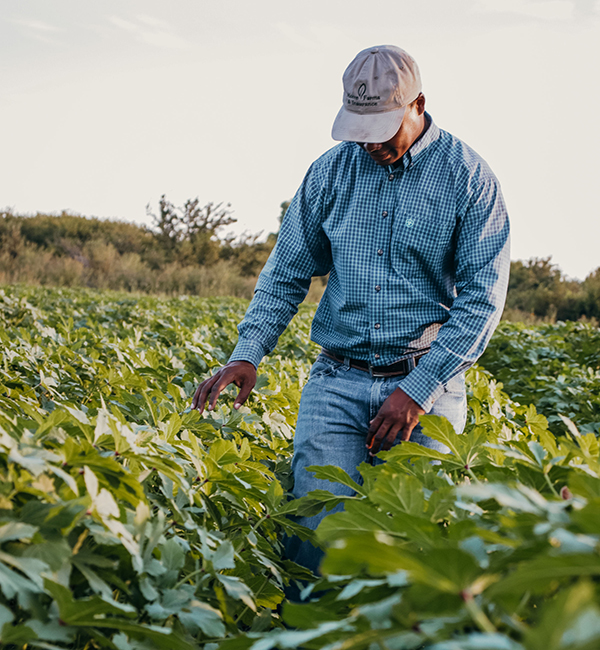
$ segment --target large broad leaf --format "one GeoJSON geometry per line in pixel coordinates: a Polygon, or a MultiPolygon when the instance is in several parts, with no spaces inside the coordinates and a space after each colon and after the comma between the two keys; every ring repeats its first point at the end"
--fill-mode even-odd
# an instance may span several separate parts
{"type": "Polygon", "coordinates": [[[327,549],[326,555],[320,568],[325,575],[337,575],[346,576],[354,574],[360,574],[366,570],[371,574],[376,575],[396,573],[403,568],[402,558],[398,546],[394,545],[391,539],[386,539],[384,534],[363,533],[354,535],[350,538],[337,541],[327,549]]]}
{"type": "Polygon", "coordinates": [[[211,559],[214,569],[218,571],[235,568],[234,549],[232,543],[228,540],[226,540],[221,543],[213,554],[211,559]]]}
{"type": "Polygon", "coordinates": [[[383,510],[397,515],[409,514],[418,517],[424,517],[425,503],[422,484],[414,477],[404,474],[387,474],[381,476],[370,493],[368,498],[381,506],[383,510]]]}
{"type": "Polygon", "coordinates": [[[161,561],[164,567],[168,570],[178,571],[183,567],[185,560],[185,554],[181,546],[176,539],[172,538],[161,545],[159,547],[161,551],[161,561]]]}
{"type": "Polygon", "coordinates": [[[364,488],[351,478],[344,470],[339,467],[331,465],[325,466],[310,466],[306,468],[307,471],[314,472],[315,477],[318,479],[327,480],[335,483],[339,483],[348,487],[358,494],[365,495],[365,491],[364,488]]]}
{"type": "Polygon", "coordinates": [[[252,598],[252,593],[248,586],[241,581],[238,577],[219,574],[215,576],[225,589],[228,595],[235,599],[240,600],[249,608],[253,611],[256,611],[256,606],[252,598]]]}
{"type": "Polygon", "coordinates": [[[508,595],[516,598],[528,591],[532,591],[537,593],[542,592],[557,581],[579,577],[592,576],[600,576],[600,556],[586,554],[576,555],[562,555],[554,557],[544,556],[519,564],[514,571],[501,581],[489,588],[488,596],[492,598],[508,595]]]}
{"type": "Polygon", "coordinates": [[[490,499],[494,499],[501,505],[514,511],[535,514],[539,514],[548,509],[549,505],[547,500],[537,491],[523,485],[517,485],[514,487],[500,483],[476,483],[478,484],[463,485],[457,488],[457,492],[459,496],[476,501],[480,501],[490,499]]]}
{"type": "Polygon", "coordinates": [[[325,517],[317,529],[317,538],[322,541],[329,542],[366,532],[381,531],[393,534],[397,532],[394,519],[376,509],[366,501],[351,501],[347,503],[345,512],[336,513],[325,517]]]}
{"type": "Polygon", "coordinates": [[[39,528],[20,522],[13,521],[0,526],[0,544],[13,540],[27,540],[31,538],[39,528]]]}
{"type": "Polygon", "coordinates": [[[198,630],[201,630],[205,636],[214,638],[223,637],[225,634],[225,627],[222,620],[222,615],[220,611],[209,606],[208,604],[193,600],[185,609],[178,614],[178,618],[187,630],[193,634],[196,634],[198,630]]]}
{"type": "Polygon", "coordinates": [[[330,621],[322,623],[315,628],[308,630],[294,630],[274,631],[252,645],[252,650],[270,650],[273,648],[279,648],[282,650],[295,650],[302,647],[309,642],[334,632],[352,629],[347,621],[343,620],[341,621],[330,621]]]}
{"type": "Polygon", "coordinates": [[[401,539],[413,539],[421,545],[431,546],[440,536],[439,527],[424,518],[402,513],[395,516],[391,516],[374,508],[372,504],[365,500],[347,502],[344,512],[336,513],[325,517],[317,529],[316,534],[320,541],[330,543],[335,540],[343,539],[367,532],[382,532],[401,539]]]}
{"type": "Polygon", "coordinates": [[[170,628],[165,628],[140,624],[122,617],[135,617],[137,612],[133,607],[112,601],[108,601],[98,596],[77,600],[72,597],[70,590],[46,579],[45,587],[53,596],[58,606],[60,619],[66,624],[75,627],[79,627],[118,630],[125,632],[137,638],[149,640],[159,648],[166,650],[194,650],[194,647],[185,641],[170,628]]]}
{"type": "Polygon", "coordinates": [[[449,463],[451,466],[462,467],[464,463],[449,455],[436,450],[425,447],[417,443],[409,442],[401,442],[388,451],[381,452],[377,455],[384,460],[389,461],[396,461],[408,458],[423,458],[440,462],[449,463]]]}
{"type": "Polygon", "coordinates": [[[114,615],[130,617],[135,617],[136,611],[134,607],[96,596],[89,598],[74,600],[70,590],[62,585],[46,579],[44,583],[45,588],[54,598],[58,606],[61,620],[70,625],[87,625],[80,621],[100,620],[107,615],[114,615]]]}
{"type": "Polygon", "coordinates": [[[444,641],[428,646],[428,650],[525,650],[525,647],[504,634],[496,633],[473,633],[468,635],[462,636],[450,641],[444,641]]]}
{"type": "Polygon", "coordinates": [[[0,588],[8,600],[17,597],[22,605],[29,600],[30,594],[42,592],[40,587],[36,584],[0,563],[0,588]]]}
{"type": "Polygon", "coordinates": [[[598,616],[586,635],[581,626],[581,615],[593,605],[595,595],[593,586],[587,582],[582,582],[561,593],[553,600],[548,602],[543,611],[541,619],[534,629],[529,630],[524,641],[528,650],[558,650],[565,647],[563,643],[563,636],[570,627],[576,635],[588,642],[592,640],[600,641],[600,633],[598,616]]]}
{"type": "Polygon", "coordinates": [[[293,514],[298,516],[309,517],[316,515],[324,508],[328,511],[336,507],[340,504],[356,497],[341,497],[333,494],[325,490],[312,490],[307,496],[297,499],[291,500],[282,505],[277,512],[277,516],[282,515],[288,516],[293,514]]]}

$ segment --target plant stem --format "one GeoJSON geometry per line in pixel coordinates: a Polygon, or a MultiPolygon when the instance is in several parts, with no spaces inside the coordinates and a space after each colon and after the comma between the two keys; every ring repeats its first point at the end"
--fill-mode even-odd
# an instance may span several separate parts
{"type": "Polygon", "coordinates": [[[195,576],[204,572],[204,569],[200,569],[196,570],[187,575],[178,582],[176,584],[173,588],[173,590],[175,590],[179,588],[184,584],[191,578],[195,576]]]}
{"type": "Polygon", "coordinates": [[[490,633],[498,632],[495,627],[470,593],[463,596],[466,608],[473,620],[482,631],[490,633]]]}
{"type": "Polygon", "coordinates": [[[544,477],[553,494],[558,498],[560,498],[560,496],[558,492],[557,492],[549,478],[548,474],[544,472],[544,477]]]}
{"type": "MultiPolygon", "coordinates": [[[[254,600],[256,601],[258,597],[264,588],[268,583],[270,578],[266,577],[265,580],[261,586],[256,592],[254,595],[254,600]]],[[[236,626],[241,619],[246,613],[248,611],[249,607],[246,605],[245,607],[235,620],[235,622],[236,626]]]]}
{"type": "Polygon", "coordinates": [[[480,483],[480,481],[476,476],[470,467],[467,470],[467,471],[469,475],[472,479],[474,481],[477,483],[480,483]]]}

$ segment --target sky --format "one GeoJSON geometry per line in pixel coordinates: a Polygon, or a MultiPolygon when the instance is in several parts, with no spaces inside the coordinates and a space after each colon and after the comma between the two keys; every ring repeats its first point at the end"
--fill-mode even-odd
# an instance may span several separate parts
{"type": "Polygon", "coordinates": [[[69,212],[83,215],[152,224],[145,211],[148,204],[156,211],[161,194],[177,205],[197,196],[202,203],[229,203],[238,222],[231,227],[236,234],[277,231],[280,203],[292,197],[312,161],[335,144],[330,128],[342,102],[342,72],[360,49],[389,42],[408,50],[420,65],[428,111],[439,126],[465,141],[488,162],[500,180],[511,219],[513,260],[548,256],[571,278],[583,279],[600,265],[600,164],[600,0],[370,0],[366,3],[355,0],[100,0],[1,0],[0,21],[0,205],[20,214],[69,212]]]}

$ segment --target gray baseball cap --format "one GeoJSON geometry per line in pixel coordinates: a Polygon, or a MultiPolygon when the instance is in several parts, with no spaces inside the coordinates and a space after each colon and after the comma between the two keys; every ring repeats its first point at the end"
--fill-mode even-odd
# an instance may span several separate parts
{"type": "Polygon", "coordinates": [[[421,81],[419,69],[414,59],[405,51],[393,45],[382,45],[365,49],[357,54],[344,73],[343,78],[343,104],[333,124],[332,136],[334,140],[368,143],[378,143],[385,142],[393,137],[400,127],[406,106],[415,100],[421,91],[421,81]]]}

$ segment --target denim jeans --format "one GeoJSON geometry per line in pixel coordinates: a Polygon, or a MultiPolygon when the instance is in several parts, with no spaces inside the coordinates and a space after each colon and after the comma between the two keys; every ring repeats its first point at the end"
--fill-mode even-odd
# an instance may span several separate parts
{"type": "MultiPolygon", "coordinates": [[[[352,496],[352,490],[346,486],[315,478],[312,472],[305,471],[311,465],[336,465],[343,469],[360,485],[361,479],[357,466],[369,459],[365,444],[369,423],[376,415],[385,400],[398,386],[403,377],[373,378],[368,372],[350,367],[343,363],[321,354],[313,365],[309,379],[302,393],[294,441],[294,454],[292,464],[294,479],[293,496],[298,499],[314,489],[325,489],[337,495],[352,496]]],[[[464,375],[460,374],[447,383],[445,393],[435,402],[430,413],[447,417],[457,433],[463,432],[466,418],[466,397],[464,375]]],[[[309,542],[302,542],[295,536],[285,540],[288,558],[316,572],[324,553],[309,542]]],[[[424,435],[419,424],[411,434],[410,441],[447,453],[448,447],[424,435]]],[[[342,504],[328,513],[324,510],[316,516],[294,518],[299,523],[314,530],[326,515],[344,509],[342,504]]],[[[384,462],[375,458],[376,463],[384,462]]]]}

